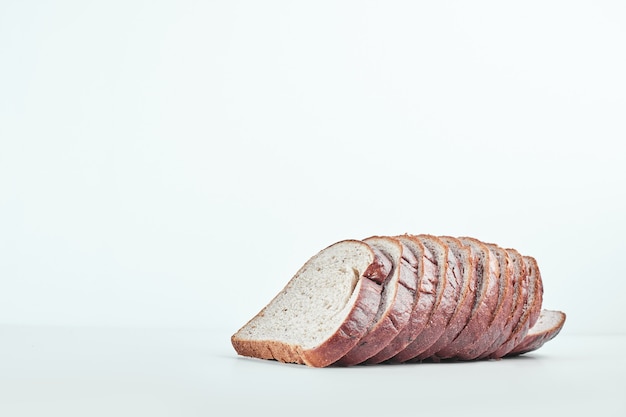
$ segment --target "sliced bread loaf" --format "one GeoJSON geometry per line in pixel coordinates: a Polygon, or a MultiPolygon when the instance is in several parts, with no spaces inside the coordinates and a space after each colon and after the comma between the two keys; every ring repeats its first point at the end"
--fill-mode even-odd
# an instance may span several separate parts
{"type": "Polygon", "coordinates": [[[560,332],[565,320],[565,313],[541,309],[543,300],[543,283],[536,260],[511,249],[505,249],[470,238],[437,237],[430,235],[404,235],[395,237],[376,236],[363,240],[345,240],[331,245],[309,259],[272,301],[230,338],[233,346],[239,355],[322,367],[334,364],[347,366],[362,363],[437,361],[445,359],[472,360],[516,355],[536,350],[560,332]]]}

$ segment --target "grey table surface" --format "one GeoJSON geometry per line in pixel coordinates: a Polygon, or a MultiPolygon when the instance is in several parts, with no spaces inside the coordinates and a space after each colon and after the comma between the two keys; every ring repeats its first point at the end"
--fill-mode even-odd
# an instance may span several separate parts
{"type": "Polygon", "coordinates": [[[626,335],[577,335],[564,333],[537,352],[516,358],[464,363],[387,365],[316,369],[302,366],[238,357],[230,345],[228,329],[100,328],[78,327],[34,327],[0,326],[0,416],[201,416],[243,414],[282,416],[354,415],[361,416],[410,416],[419,415],[508,416],[579,415],[626,416],[626,358],[626,335]]]}

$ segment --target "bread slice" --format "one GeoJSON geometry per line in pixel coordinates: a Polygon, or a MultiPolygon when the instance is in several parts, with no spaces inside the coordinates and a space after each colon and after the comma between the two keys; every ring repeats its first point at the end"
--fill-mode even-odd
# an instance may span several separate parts
{"type": "Polygon", "coordinates": [[[493,255],[497,258],[500,269],[499,280],[499,294],[498,305],[494,322],[498,323],[497,333],[495,338],[490,345],[483,349],[482,352],[477,351],[474,358],[486,358],[493,350],[493,346],[499,346],[507,340],[511,332],[512,325],[511,318],[513,310],[514,293],[513,276],[514,270],[512,262],[507,251],[495,244],[489,243],[485,243],[493,255]]]}
{"type": "Polygon", "coordinates": [[[467,346],[471,345],[481,337],[482,333],[488,325],[487,320],[493,309],[493,295],[488,300],[487,295],[494,293],[494,286],[490,279],[490,275],[485,272],[485,266],[484,251],[479,251],[472,246],[462,243],[469,253],[468,261],[472,263],[468,267],[470,285],[475,287],[475,294],[474,301],[470,315],[466,324],[456,337],[446,346],[442,348],[432,356],[432,360],[437,360],[454,358],[467,346]]]}
{"type": "Polygon", "coordinates": [[[526,266],[530,274],[535,274],[536,284],[536,289],[535,300],[533,305],[531,309],[530,318],[530,327],[532,328],[537,321],[541,312],[543,299],[543,283],[539,267],[536,259],[530,256],[523,256],[526,266]]]}
{"type": "Polygon", "coordinates": [[[507,356],[514,356],[530,352],[538,349],[546,343],[551,340],[559,334],[563,327],[566,319],[566,314],[560,311],[542,310],[537,321],[524,338],[521,343],[514,348],[507,356]]]}
{"type": "Polygon", "coordinates": [[[397,336],[375,355],[365,362],[369,364],[374,364],[383,362],[390,359],[412,342],[423,330],[427,323],[431,313],[435,306],[439,304],[442,293],[438,289],[440,283],[438,276],[438,268],[435,262],[435,258],[431,253],[429,249],[423,246],[421,242],[417,239],[408,235],[395,236],[414,256],[417,273],[417,288],[416,301],[408,324],[401,330],[397,336]]]}
{"type": "Polygon", "coordinates": [[[502,299],[503,295],[500,283],[500,269],[498,260],[491,250],[482,242],[476,239],[467,237],[458,238],[463,244],[471,246],[475,250],[482,255],[482,271],[483,279],[488,279],[488,290],[484,300],[487,307],[482,315],[474,316],[474,320],[479,320],[482,331],[479,331],[480,337],[473,343],[465,346],[456,355],[456,359],[467,360],[471,360],[476,358],[489,347],[498,336],[504,325],[503,320],[499,314],[502,303],[502,299]]]}
{"type": "Polygon", "coordinates": [[[541,277],[536,262],[533,257],[523,256],[522,259],[525,265],[526,271],[527,287],[528,291],[524,301],[524,309],[522,315],[513,330],[509,339],[505,342],[493,353],[488,357],[493,358],[501,358],[507,354],[520,344],[534,323],[533,318],[538,317],[541,309],[543,288],[541,281],[541,277]]]}
{"type": "Polygon", "coordinates": [[[350,351],[337,361],[337,365],[347,366],[359,364],[377,353],[382,349],[408,324],[415,300],[416,288],[416,271],[412,268],[410,259],[412,255],[399,241],[389,237],[371,237],[363,240],[370,246],[379,250],[392,261],[392,269],[383,286],[380,306],[376,315],[367,332],[350,351]]]}
{"type": "Polygon", "coordinates": [[[475,266],[471,257],[469,248],[465,247],[458,239],[447,236],[440,236],[441,241],[448,246],[449,250],[448,262],[449,268],[449,272],[448,277],[459,290],[458,301],[454,312],[444,331],[437,341],[425,351],[416,357],[417,360],[422,360],[430,358],[455,339],[468,322],[474,303],[476,295],[475,274],[475,266]]]}
{"type": "Polygon", "coordinates": [[[502,337],[495,341],[490,348],[480,356],[480,359],[488,358],[503,345],[502,344],[510,338],[523,313],[528,291],[527,287],[528,283],[525,263],[521,254],[514,249],[503,249],[508,253],[509,266],[513,269],[511,270],[512,292],[513,297],[510,316],[503,331],[502,337]]]}
{"type": "Polygon", "coordinates": [[[350,351],[367,332],[379,309],[383,282],[389,274],[391,266],[383,254],[374,250],[366,243],[355,240],[346,240],[334,244],[324,249],[310,259],[305,264],[270,303],[231,337],[231,342],[238,355],[303,364],[315,367],[323,367],[333,363],[350,351]]]}
{"type": "Polygon", "coordinates": [[[507,338],[507,333],[510,334],[510,330],[507,330],[507,326],[510,322],[510,317],[512,312],[513,290],[511,277],[512,271],[512,265],[507,252],[501,248],[494,244],[485,243],[491,254],[492,258],[496,258],[499,266],[498,277],[498,300],[494,316],[490,325],[483,336],[482,340],[467,348],[460,358],[464,360],[469,360],[487,357],[485,356],[493,350],[493,345],[500,346],[507,338]]]}
{"type": "Polygon", "coordinates": [[[448,263],[449,259],[448,256],[449,252],[448,248],[441,240],[434,236],[430,235],[415,235],[416,238],[435,255],[436,263],[438,267],[438,274],[440,282],[438,289],[441,293],[441,298],[439,303],[432,311],[425,327],[421,333],[408,345],[390,360],[394,362],[405,362],[415,358],[426,350],[436,342],[445,330],[447,325],[454,313],[459,297],[459,287],[457,287],[451,272],[449,273],[448,263]]]}

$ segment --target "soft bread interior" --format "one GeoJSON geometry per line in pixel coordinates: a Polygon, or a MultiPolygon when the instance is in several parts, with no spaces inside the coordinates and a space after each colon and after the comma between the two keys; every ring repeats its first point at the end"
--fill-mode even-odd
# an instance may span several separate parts
{"type": "Polygon", "coordinates": [[[336,244],[324,250],[308,261],[287,285],[264,310],[239,331],[237,337],[250,340],[272,340],[300,346],[304,349],[310,349],[319,345],[336,332],[351,311],[361,286],[360,277],[375,258],[372,252],[363,242],[345,241],[336,244]]]}
{"type": "Polygon", "coordinates": [[[533,327],[528,331],[528,336],[531,336],[551,331],[555,328],[558,327],[563,320],[563,313],[559,311],[545,310],[544,308],[541,312],[537,321],[533,327]]]}

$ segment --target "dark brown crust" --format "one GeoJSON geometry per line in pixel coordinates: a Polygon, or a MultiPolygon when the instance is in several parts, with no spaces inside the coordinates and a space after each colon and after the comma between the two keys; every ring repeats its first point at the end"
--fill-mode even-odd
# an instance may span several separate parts
{"type": "Polygon", "coordinates": [[[448,236],[443,236],[439,238],[450,248],[448,262],[453,267],[448,269],[452,272],[453,278],[460,289],[460,296],[455,311],[448,324],[444,332],[434,344],[421,354],[415,358],[421,360],[431,357],[455,339],[468,322],[476,296],[476,287],[472,281],[472,277],[475,277],[475,267],[470,256],[470,252],[468,248],[463,246],[459,240],[448,236]]]}
{"type": "Polygon", "coordinates": [[[424,247],[428,247],[434,254],[437,260],[438,273],[441,291],[441,298],[439,303],[431,313],[427,323],[422,332],[408,345],[391,359],[392,362],[405,362],[415,358],[435,343],[443,333],[450,319],[454,313],[458,300],[460,289],[457,285],[448,267],[449,260],[448,255],[449,251],[447,246],[437,237],[430,235],[417,235],[416,238],[420,240],[424,247]]]}
{"type": "Polygon", "coordinates": [[[537,309],[537,303],[539,303],[539,310],[541,307],[541,298],[540,293],[542,293],[540,280],[537,279],[537,269],[532,268],[532,263],[528,257],[522,257],[526,268],[526,278],[527,282],[526,286],[528,290],[522,315],[516,326],[514,328],[508,340],[504,344],[488,357],[493,358],[500,358],[505,356],[521,342],[527,334],[531,326],[531,317],[537,309]]]}
{"type": "Polygon", "coordinates": [[[511,309],[513,297],[512,292],[511,270],[510,261],[507,253],[497,246],[490,244],[485,244],[489,250],[491,259],[495,258],[498,265],[498,302],[493,319],[489,327],[481,339],[467,349],[464,354],[460,355],[460,359],[467,360],[477,359],[486,354],[494,344],[501,345],[506,339],[505,330],[511,314],[511,309]]]}
{"type": "Polygon", "coordinates": [[[527,268],[536,274],[536,288],[535,301],[531,310],[530,321],[530,327],[534,326],[538,319],[542,308],[543,296],[543,284],[541,275],[538,264],[535,258],[528,256],[523,256],[526,263],[527,268]]]}
{"type": "MultiPolygon", "coordinates": [[[[367,331],[378,310],[382,288],[381,285],[362,275],[359,280],[360,286],[358,294],[351,310],[342,324],[326,341],[313,349],[305,350],[299,346],[282,342],[270,340],[247,340],[238,338],[236,332],[231,338],[231,342],[236,352],[240,355],[263,359],[272,359],[282,362],[304,364],[314,367],[324,367],[330,365],[351,349],[367,331]]],[[[373,263],[365,270],[368,274],[378,277],[387,276],[390,271],[385,269],[390,263],[381,258],[382,254],[372,251],[373,257],[373,263]]],[[[254,317],[264,314],[267,306],[254,317]]],[[[364,242],[354,241],[361,244],[364,242]]]]}
{"type": "Polygon", "coordinates": [[[436,359],[444,359],[457,358],[466,347],[470,346],[480,339],[488,327],[497,304],[498,287],[494,276],[489,273],[490,267],[489,251],[482,243],[470,244],[476,240],[466,241],[459,239],[469,250],[475,266],[473,281],[477,287],[475,302],[469,319],[466,325],[456,338],[447,346],[435,354],[436,359]]]}
{"type": "Polygon", "coordinates": [[[523,313],[527,295],[527,286],[528,282],[526,276],[526,267],[521,254],[513,249],[501,249],[507,252],[511,268],[511,277],[513,289],[512,291],[513,297],[511,309],[511,314],[503,331],[502,337],[492,344],[489,350],[482,354],[479,359],[488,358],[501,347],[503,343],[510,339],[523,313]]]}
{"type": "Polygon", "coordinates": [[[404,251],[404,246],[398,241],[389,237],[372,237],[363,241],[371,246],[384,252],[387,257],[391,257],[392,253],[385,253],[385,248],[378,243],[383,240],[387,244],[397,245],[399,257],[391,260],[397,269],[390,275],[398,274],[398,279],[395,283],[396,295],[389,308],[358,342],[354,347],[336,362],[337,365],[346,366],[355,365],[363,362],[380,351],[408,324],[415,300],[416,272],[412,267],[404,251]]]}
{"type": "Polygon", "coordinates": [[[513,325],[511,321],[511,316],[513,312],[514,291],[513,278],[513,264],[508,254],[505,250],[494,244],[486,243],[492,254],[497,258],[500,268],[500,277],[499,284],[500,288],[499,299],[499,304],[494,322],[498,321],[498,331],[494,340],[483,350],[477,353],[474,359],[487,357],[493,350],[493,346],[499,346],[507,340],[511,332],[513,325]]]}
{"type": "Polygon", "coordinates": [[[506,318],[501,313],[503,302],[506,295],[500,281],[500,268],[498,259],[488,246],[482,242],[473,238],[463,237],[459,239],[465,244],[472,244],[484,251],[485,259],[485,267],[489,277],[489,285],[492,291],[488,291],[485,300],[491,307],[485,317],[485,321],[487,325],[480,334],[478,340],[462,349],[456,356],[460,360],[469,360],[476,359],[483,352],[488,349],[500,334],[506,322],[506,318]]]}
{"type": "Polygon", "coordinates": [[[436,265],[430,260],[433,258],[428,249],[423,246],[419,240],[412,238],[407,235],[395,237],[414,255],[415,262],[414,266],[417,270],[416,282],[417,288],[416,298],[409,322],[400,333],[381,350],[375,355],[365,362],[369,364],[374,364],[383,362],[389,359],[401,351],[419,335],[425,326],[432,310],[437,302],[437,289],[438,281],[436,265]]]}
{"type": "Polygon", "coordinates": [[[487,292],[487,285],[481,285],[482,277],[479,277],[477,272],[479,258],[474,249],[470,246],[463,246],[469,251],[468,258],[469,263],[468,268],[470,287],[473,287],[474,295],[473,304],[466,324],[456,337],[432,356],[436,360],[454,357],[460,348],[478,339],[479,335],[477,327],[478,321],[473,318],[480,311],[479,307],[484,306],[483,300],[487,292]]]}
{"type": "Polygon", "coordinates": [[[505,356],[515,356],[530,352],[538,349],[558,335],[562,329],[566,320],[566,314],[557,310],[560,317],[558,322],[552,327],[542,332],[532,334],[532,328],[520,344],[505,356]]]}
{"type": "Polygon", "coordinates": [[[374,260],[366,270],[363,274],[363,277],[367,278],[376,283],[382,285],[392,269],[392,261],[379,250],[376,248],[370,246],[370,248],[375,255],[374,260]]]}

